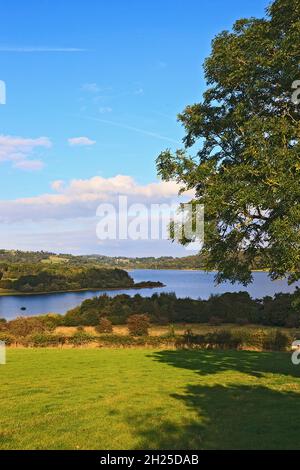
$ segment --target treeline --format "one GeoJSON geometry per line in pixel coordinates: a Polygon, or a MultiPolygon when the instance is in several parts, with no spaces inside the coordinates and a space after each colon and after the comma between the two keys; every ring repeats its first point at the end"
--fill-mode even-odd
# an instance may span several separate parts
{"type": "MultiPolygon", "coordinates": [[[[17,250],[0,250],[0,272],[2,272],[4,278],[11,278],[18,277],[22,275],[35,274],[41,270],[46,265],[51,270],[56,271],[62,267],[69,270],[86,267],[134,269],[205,269],[206,261],[204,255],[195,255],[178,258],[170,256],[154,257],[112,257],[94,254],[94,255],[75,256],[70,254],[56,254],[42,251],[38,252],[25,252],[17,250]]],[[[261,261],[258,256],[253,263],[252,269],[265,269],[266,267],[262,265],[261,261]]]]}
{"type": "Polygon", "coordinates": [[[69,254],[57,254],[43,251],[37,252],[25,252],[17,250],[0,250],[0,268],[5,266],[13,272],[15,268],[19,273],[18,269],[23,270],[22,273],[28,274],[28,268],[30,273],[34,273],[40,264],[48,264],[55,267],[60,264],[70,267],[87,266],[132,269],[144,268],[151,269],[203,269],[203,261],[200,255],[196,255],[179,258],[170,256],[154,257],[113,257],[101,255],[83,255],[77,256],[69,254]]]}
{"type": "Polygon", "coordinates": [[[10,279],[2,279],[0,282],[0,288],[26,293],[50,292],[70,290],[106,288],[129,288],[134,286],[134,282],[132,278],[126,271],[119,269],[103,269],[91,268],[76,270],[64,270],[60,268],[59,272],[52,272],[45,269],[36,274],[24,275],[14,280],[10,279]]]}
{"type": "Polygon", "coordinates": [[[235,323],[240,325],[253,324],[272,326],[296,328],[300,326],[300,290],[296,289],[293,294],[277,294],[273,297],[268,296],[261,299],[252,299],[247,292],[229,293],[211,296],[208,300],[194,300],[189,298],[181,299],[174,294],[163,293],[159,294],[154,294],[150,297],[119,295],[112,298],[106,295],[86,300],[79,306],[67,312],[62,318],[62,324],[66,326],[96,326],[102,318],[107,318],[114,324],[125,324],[129,316],[133,314],[147,314],[151,322],[157,324],[184,323],[209,323],[213,325],[218,325],[224,323],[235,323]]]}

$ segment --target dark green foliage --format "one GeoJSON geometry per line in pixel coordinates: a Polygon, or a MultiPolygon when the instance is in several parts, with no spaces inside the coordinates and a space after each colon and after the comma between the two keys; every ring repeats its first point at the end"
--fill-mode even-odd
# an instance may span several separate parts
{"type": "Polygon", "coordinates": [[[91,343],[97,339],[96,337],[86,332],[82,331],[76,331],[72,336],[68,338],[68,343],[72,344],[75,346],[79,346],[91,343]]]}
{"type": "Polygon", "coordinates": [[[22,341],[23,345],[29,346],[32,347],[48,347],[61,346],[65,344],[67,340],[67,338],[63,335],[44,333],[36,333],[27,337],[22,341]]]}
{"type": "Polygon", "coordinates": [[[242,325],[248,323],[275,326],[298,327],[300,316],[300,309],[298,301],[300,289],[296,289],[294,294],[278,294],[273,297],[266,297],[260,300],[252,299],[247,292],[227,293],[217,296],[211,296],[208,300],[178,299],[175,294],[154,294],[150,297],[144,297],[137,295],[132,297],[123,294],[113,297],[105,295],[84,301],[80,306],[67,312],[62,318],[62,324],[69,326],[83,325],[88,326],[97,326],[102,318],[107,318],[114,324],[125,324],[129,315],[142,314],[148,314],[152,323],[157,324],[184,323],[209,323],[216,325],[222,323],[237,323],[242,325]]]}
{"type": "MultiPolygon", "coordinates": [[[[294,308],[292,299],[290,294],[281,294],[276,294],[274,298],[268,297],[264,298],[263,319],[265,325],[276,326],[288,326],[293,318],[295,324],[297,323],[296,319],[298,316],[298,323],[300,318],[300,309],[294,308]]],[[[296,291],[297,296],[298,291],[296,291]]]]}
{"type": "Polygon", "coordinates": [[[11,288],[17,291],[28,293],[35,292],[39,292],[88,289],[126,287],[132,287],[134,284],[133,280],[126,271],[118,269],[109,269],[91,268],[72,271],[68,273],[61,267],[61,273],[52,273],[47,270],[43,270],[35,274],[22,276],[11,283],[11,288]]]}
{"type": "Polygon", "coordinates": [[[155,336],[142,336],[134,337],[130,335],[127,336],[123,335],[118,335],[111,334],[107,335],[102,335],[98,339],[99,347],[111,347],[115,348],[135,347],[158,347],[165,346],[174,345],[174,339],[170,339],[165,337],[155,336]]]}

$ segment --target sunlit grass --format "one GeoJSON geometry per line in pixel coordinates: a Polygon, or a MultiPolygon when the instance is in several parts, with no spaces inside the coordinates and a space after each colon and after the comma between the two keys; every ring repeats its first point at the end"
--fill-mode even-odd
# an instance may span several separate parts
{"type": "Polygon", "coordinates": [[[220,448],[300,448],[300,368],[292,365],[288,354],[278,353],[199,351],[180,351],[73,349],[9,349],[8,354],[8,363],[0,368],[1,380],[0,449],[174,449],[178,448],[203,449],[220,448]]]}

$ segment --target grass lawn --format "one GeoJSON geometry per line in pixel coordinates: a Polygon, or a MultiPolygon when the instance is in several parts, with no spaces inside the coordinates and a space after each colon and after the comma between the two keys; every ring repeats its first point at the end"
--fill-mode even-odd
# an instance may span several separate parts
{"type": "Polygon", "coordinates": [[[289,354],[240,351],[229,352],[215,351],[160,351],[132,349],[8,349],[7,365],[0,366],[0,449],[216,449],[300,449],[300,366],[292,366],[289,354]]]}

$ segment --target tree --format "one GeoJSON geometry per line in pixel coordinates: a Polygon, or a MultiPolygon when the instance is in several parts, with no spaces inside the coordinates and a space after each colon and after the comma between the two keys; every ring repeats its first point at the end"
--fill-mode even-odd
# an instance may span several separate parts
{"type": "MultiPolygon", "coordinates": [[[[189,106],[178,116],[185,129],[184,147],[173,153],[169,150],[162,152],[157,159],[158,172],[163,180],[176,180],[184,190],[195,190],[194,202],[205,204],[205,238],[203,253],[206,268],[218,270],[216,281],[221,282],[227,279],[233,282],[238,281],[248,284],[252,279],[251,270],[255,264],[268,268],[271,279],[286,277],[292,283],[300,278],[300,134],[299,111],[292,100],[292,85],[300,76],[299,64],[300,56],[300,0],[277,0],[266,10],[266,17],[262,19],[241,19],[235,23],[231,32],[223,31],[213,40],[211,56],[205,61],[205,74],[208,86],[201,103],[189,106]]],[[[182,244],[191,242],[186,238],[182,244]]]]}
{"type": "Polygon", "coordinates": [[[148,315],[142,314],[136,314],[129,316],[127,320],[127,324],[130,335],[135,336],[147,336],[150,324],[149,323],[149,319],[148,315]]]}
{"type": "Polygon", "coordinates": [[[113,331],[112,323],[109,319],[105,318],[101,318],[99,324],[95,328],[98,333],[112,333],[113,331]]]}
{"type": "Polygon", "coordinates": [[[19,317],[13,320],[12,320],[7,323],[8,331],[13,335],[17,337],[24,337],[29,335],[33,333],[42,333],[48,330],[47,325],[41,319],[33,317],[19,317]]]}

